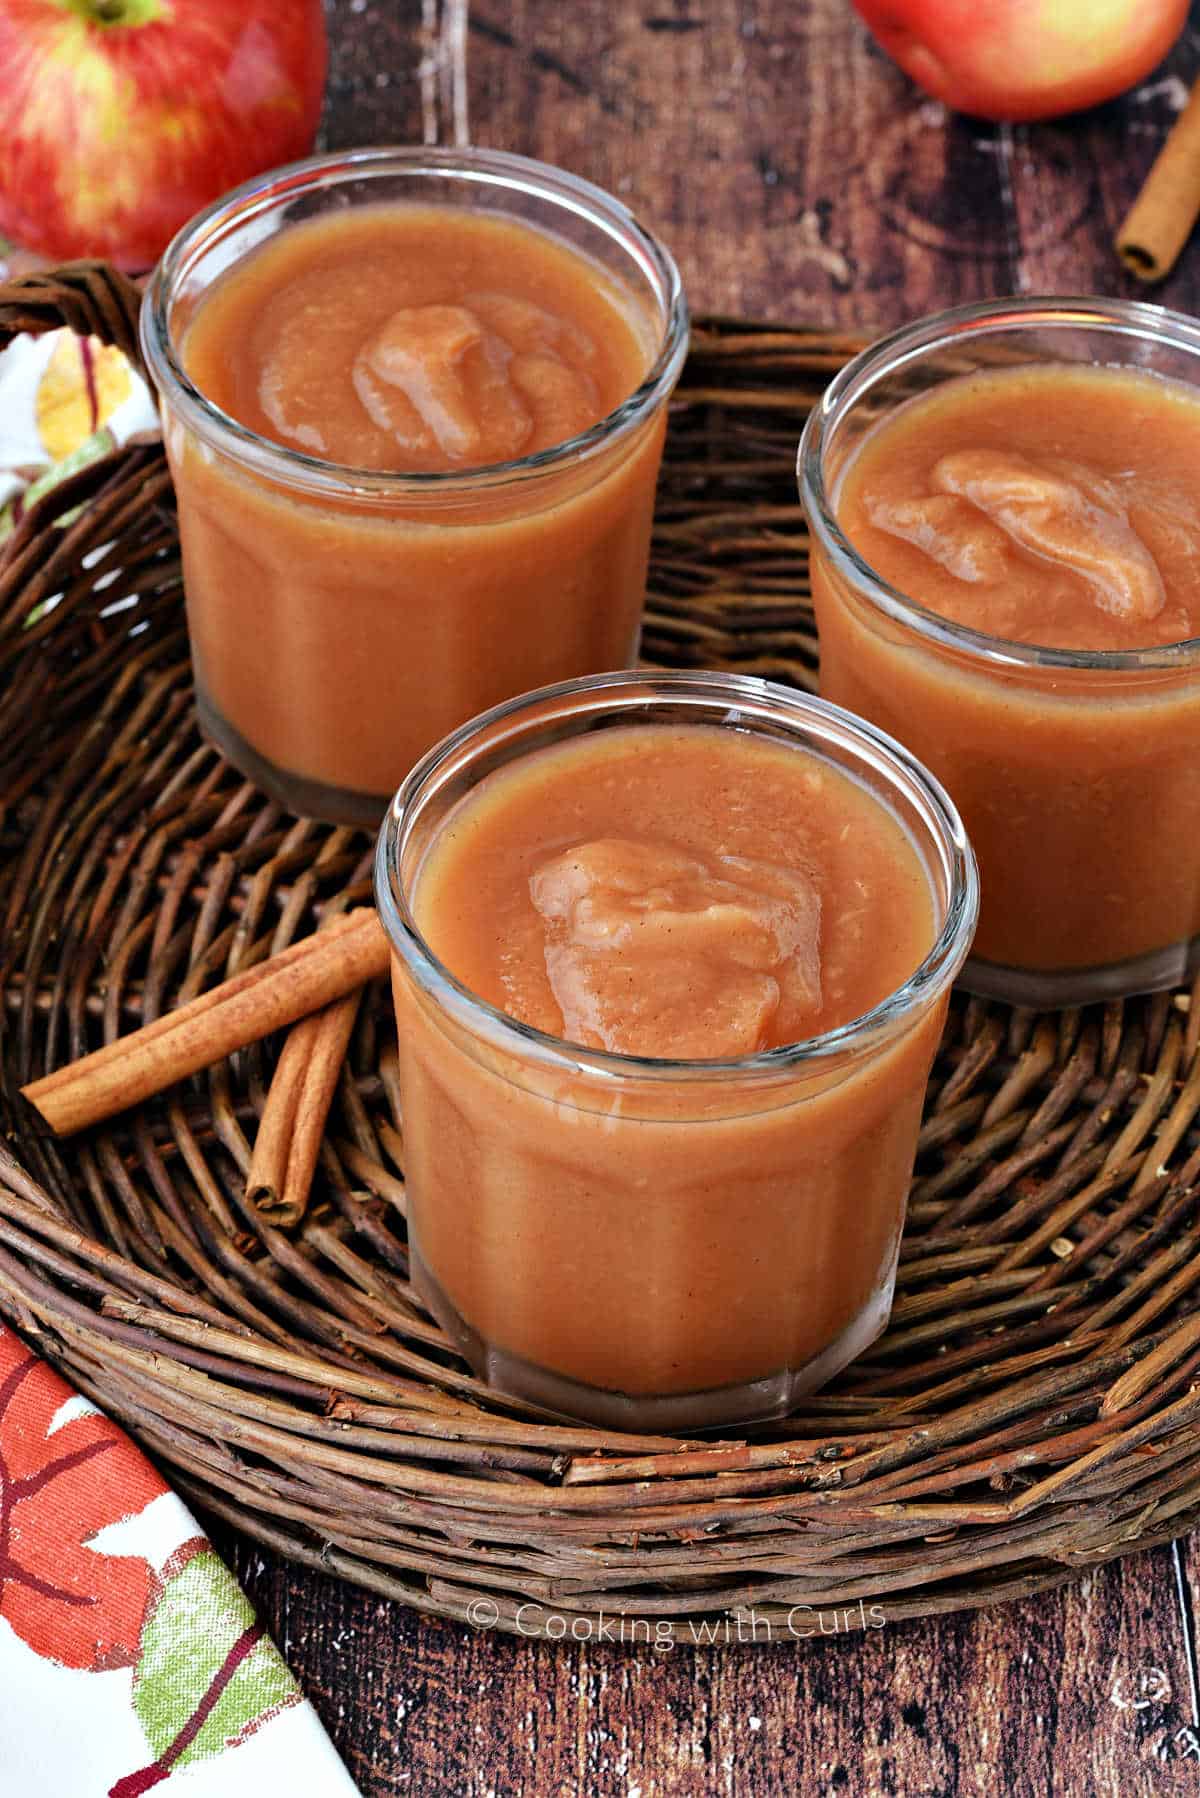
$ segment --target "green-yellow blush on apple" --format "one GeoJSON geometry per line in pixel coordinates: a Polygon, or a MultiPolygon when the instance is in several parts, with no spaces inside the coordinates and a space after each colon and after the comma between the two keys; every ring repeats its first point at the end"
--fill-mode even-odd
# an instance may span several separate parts
{"type": "Polygon", "coordinates": [[[1189,0],[854,0],[854,5],[883,49],[921,88],[955,110],[992,120],[1019,121],[1052,117],[1100,103],[1137,84],[1162,60],[1184,27],[1189,0]]]}

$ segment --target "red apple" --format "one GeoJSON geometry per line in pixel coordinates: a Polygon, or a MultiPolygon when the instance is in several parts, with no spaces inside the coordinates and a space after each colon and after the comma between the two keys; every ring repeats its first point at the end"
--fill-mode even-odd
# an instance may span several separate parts
{"type": "Polygon", "coordinates": [[[923,89],[955,110],[994,120],[1015,121],[1053,117],[1107,100],[1140,81],[1163,58],[1184,27],[1189,0],[853,0],[856,8],[882,47],[923,89]]]}
{"type": "Polygon", "coordinates": [[[125,268],[149,267],[175,232],[196,210],[245,178],[308,152],[316,131],[325,78],[326,42],[322,0],[0,0],[0,233],[55,258],[101,256],[125,268]]]}

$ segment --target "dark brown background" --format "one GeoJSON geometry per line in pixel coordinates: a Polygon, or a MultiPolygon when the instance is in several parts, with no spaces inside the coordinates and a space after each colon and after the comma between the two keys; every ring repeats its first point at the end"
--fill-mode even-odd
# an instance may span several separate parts
{"type": "MultiPolygon", "coordinates": [[[[940,305],[1017,290],[1132,292],[1110,249],[1111,237],[1200,63],[1200,9],[1166,68],[1126,99],[1063,123],[1004,129],[954,117],[920,96],[872,47],[845,0],[474,0],[468,9],[445,0],[331,0],[332,61],[324,140],[329,146],[461,136],[561,163],[622,195],[675,249],[694,307],[882,329],[940,305]]],[[[435,1622],[279,1562],[223,1534],[220,1539],[369,1798],[395,1793],[473,1798],[660,1798],[678,1795],[886,1794],[1134,1795],[1195,1791],[1200,1783],[1200,1730],[1192,1620],[1200,1557],[1195,1543],[1133,1557],[1037,1600],[979,1614],[779,1647],[637,1649],[527,1642],[435,1622]]],[[[1200,303],[1200,240],[1156,298],[1190,311],[1200,303]]]]}

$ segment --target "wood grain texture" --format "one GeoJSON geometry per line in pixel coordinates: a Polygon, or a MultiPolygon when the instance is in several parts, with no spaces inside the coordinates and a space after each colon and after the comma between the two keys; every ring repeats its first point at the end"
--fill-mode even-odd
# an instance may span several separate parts
{"type": "MultiPolygon", "coordinates": [[[[931,1623],[905,1623],[851,1635],[815,1635],[792,1645],[647,1648],[525,1642],[429,1621],[328,1579],[298,1573],[225,1536],[236,1566],[368,1798],[403,1792],[509,1798],[766,1798],[847,1793],[949,1798],[960,1793],[1045,1798],[1048,1793],[1131,1798],[1197,1789],[1197,1747],[1187,1662],[1175,1605],[1171,1548],[1136,1556],[1035,1600],[931,1623]]],[[[828,1611],[803,1626],[832,1630],[837,1619],[828,1611]]]]}
{"type": "MultiPolygon", "coordinates": [[[[580,0],[567,7],[550,0],[469,0],[466,39],[466,109],[472,140],[557,162],[619,193],[674,249],[695,307],[881,330],[940,306],[1016,291],[1096,292],[1148,297],[1117,262],[1111,239],[1200,67],[1200,7],[1167,63],[1138,90],[1100,109],[1046,124],[1003,128],[957,117],[924,97],[878,52],[846,0],[580,0]]],[[[438,60],[439,39],[460,0],[331,0],[333,51],[325,139],[332,147],[367,141],[420,141],[428,122],[421,96],[420,59],[438,60]]],[[[1200,303],[1199,237],[1153,299],[1188,310],[1200,303]]]]}
{"type": "MultiPolygon", "coordinates": [[[[810,1639],[792,1645],[648,1648],[520,1641],[428,1620],[216,1532],[367,1795],[523,1798],[773,1798],[773,1794],[1007,1794],[1014,1798],[1132,1798],[1197,1790],[1200,1744],[1195,1645],[1200,1543],[1163,1548],[1112,1564],[1039,1599],[948,1619],[810,1639]]],[[[951,117],[924,99],[875,51],[844,0],[514,0],[472,0],[467,43],[466,100],[472,139],[558,161],[618,192],[673,246],[695,306],[880,330],[939,306],[1014,291],[1134,293],[1110,249],[1111,237],[1200,63],[1200,9],[1160,77],[1113,105],[1055,124],[1001,129],[951,117]]],[[[433,119],[443,136],[452,122],[437,67],[448,8],[434,0],[332,0],[332,70],[324,135],[328,144],[420,140],[433,119]]],[[[1153,298],[1187,311],[1200,307],[1200,240],[1153,298]]]]}

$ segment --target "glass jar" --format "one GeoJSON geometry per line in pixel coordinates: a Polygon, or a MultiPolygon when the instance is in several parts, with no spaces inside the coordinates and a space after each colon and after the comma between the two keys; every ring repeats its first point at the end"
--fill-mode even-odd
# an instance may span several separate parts
{"type": "Polygon", "coordinates": [[[964,984],[981,994],[1033,1007],[1076,1004],[1174,985],[1197,966],[1200,922],[1200,639],[1131,651],[1077,651],[1004,640],[943,618],[883,578],[854,548],[838,524],[838,489],[864,438],[897,408],[962,375],[1032,365],[1108,365],[1200,386],[1200,326],[1154,305],[1111,300],[1019,298],[961,308],[920,321],[867,349],[836,376],[808,421],[799,449],[799,483],[811,530],[811,573],[821,652],[820,692],[899,738],[944,783],[962,814],[980,865],[983,909],[964,984]]]}
{"type": "Polygon", "coordinates": [[[669,398],[687,350],[687,313],[677,271],[669,254],[618,201],[574,176],[520,157],[484,149],[362,149],[313,159],[249,182],[193,219],[171,243],[148,289],[142,311],[142,343],[162,404],[166,446],[176,486],[189,628],[201,724],[233,764],[294,810],[342,822],[376,824],[398,782],[421,753],[480,709],[539,683],[628,664],[636,659],[655,489],[669,398]],[[345,467],[262,437],[220,409],[188,376],[187,333],[217,281],[283,231],[348,208],[420,205],[527,225],[572,251],[643,339],[646,373],[634,392],[602,420],[558,446],[491,466],[411,475],[345,467]]]}
{"type": "Polygon", "coordinates": [[[418,764],[395,796],[378,839],[375,897],[392,946],[404,1121],[411,1275],[430,1308],[478,1375],[503,1392],[616,1429],[670,1430],[720,1426],[786,1413],[801,1395],[826,1382],[880,1333],[887,1319],[924,1094],[953,979],[967,952],[978,906],[974,862],[953,806],[910,755],[872,728],[815,698],[752,678],[713,674],[619,673],[550,687],[494,709],[450,736],[418,764]],[[920,967],[865,1015],[811,1039],[732,1061],[672,1061],[588,1049],[519,1023],[463,987],[421,937],[411,901],[423,859],[454,808],[494,770],[585,733],[650,722],[749,733],[806,752],[850,776],[901,822],[930,881],[935,939],[920,967]]]}

